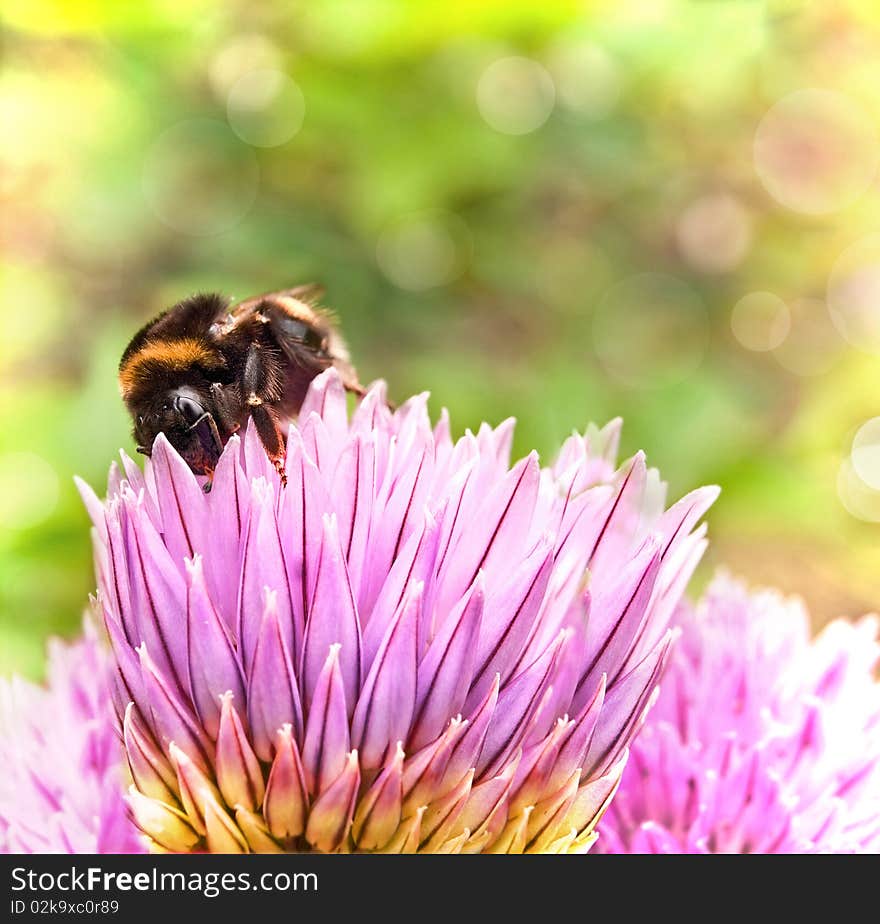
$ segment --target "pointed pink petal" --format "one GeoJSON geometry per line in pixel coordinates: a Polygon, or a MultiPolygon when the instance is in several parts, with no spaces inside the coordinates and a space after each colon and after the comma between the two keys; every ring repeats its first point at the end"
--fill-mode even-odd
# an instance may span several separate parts
{"type": "Polygon", "coordinates": [[[392,459],[400,468],[395,471],[389,469],[377,496],[368,560],[359,606],[366,615],[372,612],[385,578],[409,537],[423,525],[424,509],[432,479],[434,462],[432,433],[428,429],[421,439],[408,453],[398,440],[392,446],[392,459]]]}
{"type": "Polygon", "coordinates": [[[107,546],[107,530],[105,518],[105,507],[94,491],[83,479],[75,475],[74,482],[93,525],[96,530],[101,544],[107,546]]]}
{"type": "Polygon", "coordinates": [[[103,606],[111,612],[128,642],[133,646],[141,641],[135,622],[135,615],[131,601],[131,590],[128,576],[127,547],[125,537],[125,524],[127,516],[122,500],[118,498],[108,502],[106,509],[107,547],[107,561],[108,573],[103,575],[100,583],[103,606]]]}
{"type": "MultiPolygon", "coordinates": [[[[116,665],[116,677],[120,683],[125,701],[123,708],[131,700],[137,705],[142,715],[148,719],[151,715],[149,701],[143,681],[139,658],[124,636],[121,627],[114,618],[106,615],[104,621],[116,665]]],[[[123,712],[118,712],[120,718],[123,712]]]]}
{"type": "Polygon", "coordinates": [[[408,815],[420,805],[428,804],[435,798],[446,793],[458,783],[463,775],[464,771],[450,781],[446,780],[448,765],[458,743],[467,729],[467,724],[458,716],[451,720],[441,736],[408,758],[405,763],[402,782],[405,801],[404,814],[408,815]]]}
{"type": "Polygon", "coordinates": [[[353,412],[350,428],[352,433],[367,433],[375,431],[379,432],[383,437],[391,431],[392,414],[388,407],[387,394],[387,386],[384,381],[378,380],[369,386],[366,394],[353,412]]]}
{"type": "Polygon", "coordinates": [[[241,465],[241,439],[235,433],[227,442],[214,473],[211,490],[208,496],[208,521],[206,529],[210,542],[209,553],[205,561],[206,578],[211,594],[227,627],[234,632],[237,624],[237,601],[240,570],[241,542],[250,518],[251,486],[241,465]]]}
{"type": "Polygon", "coordinates": [[[123,722],[123,738],[129,766],[135,783],[139,791],[150,798],[173,804],[177,796],[177,787],[176,776],[164,755],[159,749],[140,717],[133,703],[129,703],[123,722]]]}
{"type": "MultiPolygon", "coordinates": [[[[315,586],[318,562],[322,544],[324,515],[334,511],[322,474],[306,453],[299,430],[292,425],[287,447],[286,471],[288,480],[287,487],[281,492],[278,525],[279,532],[284,538],[284,556],[297,635],[297,642],[301,641],[315,586]]],[[[303,650],[299,646],[293,653],[299,662],[303,650]]]]}
{"type": "Polygon", "coordinates": [[[356,435],[343,449],[335,474],[332,491],[339,520],[340,541],[346,558],[352,589],[356,600],[360,595],[365,559],[369,545],[372,526],[373,508],[378,488],[377,479],[377,439],[375,433],[356,435]]]}
{"type": "Polygon", "coordinates": [[[264,598],[263,619],[249,672],[247,696],[248,714],[255,750],[260,759],[267,762],[273,760],[272,746],[277,730],[287,723],[292,725],[298,737],[301,733],[303,725],[302,708],[287,643],[279,623],[278,611],[274,593],[268,591],[264,598]]]}
{"type": "Polygon", "coordinates": [[[473,836],[480,836],[488,832],[491,840],[499,833],[507,818],[507,806],[508,798],[518,765],[518,759],[514,759],[505,766],[500,773],[487,778],[471,789],[470,796],[458,821],[457,830],[468,828],[473,836]]]}
{"type": "MultiPolygon", "coordinates": [[[[425,606],[430,605],[440,528],[440,523],[425,510],[421,526],[410,535],[386,577],[380,593],[371,612],[363,615],[366,626],[364,633],[364,663],[368,667],[372,664],[390,623],[398,610],[408,588],[415,582],[420,582],[425,586],[423,599],[425,606]]],[[[420,625],[419,643],[427,630],[420,625]]]]}
{"type": "Polygon", "coordinates": [[[642,719],[656,688],[669,647],[670,634],[665,640],[646,656],[640,664],[608,688],[600,717],[584,766],[589,775],[606,772],[627,746],[642,719]]]}
{"type": "Polygon", "coordinates": [[[615,559],[621,542],[628,542],[638,524],[647,478],[647,471],[644,453],[639,451],[628,464],[624,466],[619,488],[607,515],[603,520],[601,529],[588,561],[590,568],[596,573],[603,573],[607,567],[612,572],[616,565],[615,559]]]}
{"type": "Polygon", "coordinates": [[[583,708],[573,721],[573,726],[569,731],[561,747],[557,758],[547,780],[547,787],[552,791],[562,786],[576,768],[584,765],[596,727],[602,715],[606,688],[603,675],[594,693],[587,701],[583,708]]]}
{"type": "Polygon", "coordinates": [[[422,603],[423,585],[418,582],[409,588],[386,632],[366,679],[352,719],[352,740],[361,752],[361,761],[364,768],[373,769],[380,766],[388,749],[398,740],[406,740],[409,730],[415,704],[417,661],[416,649],[418,620],[422,603]]]}
{"type": "Polygon", "coordinates": [[[242,443],[241,462],[245,472],[247,480],[251,483],[257,479],[262,478],[274,487],[278,488],[278,481],[274,466],[270,463],[255,426],[252,420],[248,420],[242,435],[242,443]]]}
{"type": "Polygon", "coordinates": [[[292,653],[298,650],[302,628],[294,618],[291,605],[291,592],[288,583],[275,511],[275,493],[266,481],[259,479],[253,483],[252,504],[243,547],[238,598],[238,627],[237,636],[244,664],[248,665],[252,659],[263,616],[263,594],[265,587],[275,591],[279,626],[284,636],[287,649],[292,653]]]}
{"type": "Polygon", "coordinates": [[[509,569],[511,561],[521,557],[523,536],[528,535],[536,502],[540,476],[537,455],[534,453],[519,462],[489,494],[468,521],[466,531],[449,550],[441,575],[437,603],[440,612],[449,611],[474,580],[481,567],[487,576],[487,588],[492,586],[491,579],[497,571],[502,574],[509,569]]]}
{"type": "Polygon", "coordinates": [[[149,647],[154,661],[173,676],[182,689],[188,689],[188,666],[186,648],[186,633],[181,631],[181,626],[185,625],[186,595],[185,582],[180,572],[171,561],[168,551],[138,502],[131,493],[123,490],[126,511],[125,540],[131,601],[138,640],[145,642],[149,647]]]}
{"type": "Polygon", "coordinates": [[[330,475],[335,471],[341,446],[331,439],[325,424],[316,413],[311,413],[306,416],[300,415],[297,424],[306,454],[315,464],[319,470],[330,475]]]}
{"type": "Polygon", "coordinates": [[[187,647],[191,697],[197,713],[210,738],[215,741],[220,721],[220,694],[230,690],[240,705],[245,702],[243,674],[234,645],[208,594],[204,578],[201,555],[187,562],[188,579],[187,600],[187,647]]]}
{"type": "Polygon", "coordinates": [[[145,476],[136,462],[128,456],[124,450],[119,450],[125,475],[136,495],[143,491],[145,508],[148,515],[152,521],[161,532],[164,528],[157,501],[155,470],[151,462],[148,468],[149,478],[145,476]]]}
{"type": "Polygon", "coordinates": [[[463,733],[449,759],[440,787],[441,792],[456,785],[469,768],[475,767],[483,751],[489,727],[494,717],[499,697],[500,679],[497,674],[483,701],[469,717],[463,733]]]}
{"type": "Polygon", "coordinates": [[[536,619],[549,583],[553,565],[552,549],[544,543],[539,543],[501,587],[487,594],[477,651],[475,675],[465,709],[470,710],[478,703],[491,683],[495,673],[500,674],[502,685],[510,678],[536,619]]]}
{"type": "Polygon", "coordinates": [[[307,420],[312,413],[316,414],[323,422],[332,441],[338,444],[344,440],[348,432],[348,418],[346,394],[338,371],[331,366],[313,379],[300,409],[300,420],[307,420]]]}
{"type": "Polygon", "coordinates": [[[265,787],[259,762],[250,745],[238,713],[232,705],[233,694],[228,692],[222,695],[222,710],[216,745],[216,774],[219,788],[227,804],[231,806],[241,806],[251,811],[256,811],[262,803],[265,787]]]}
{"type": "Polygon", "coordinates": [[[520,745],[529,721],[538,707],[545,691],[552,682],[558,654],[562,643],[562,637],[544,651],[542,656],[500,690],[493,720],[489,725],[485,743],[477,764],[478,777],[493,776],[500,772],[509,757],[520,745]]]}
{"type": "Polygon", "coordinates": [[[476,655],[476,641],[479,634],[484,602],[482,579],[479,574],[471,588],[453,612],[443,623],[418,667],[417,700],[416,716],[408,746],[413,750],[420,749],[439,736],[449,722],[463,707],[471,682],[476,655]]]}
{"type": "Polygon", "coordinates": [[[208,502],[192,471],[161,432],[154,442],[150,459],[157,487],[159,512],[161,519],[163,540],[173,561],[180,567],[185,557],[191,558],[195,553],[207,551],[206,538],[202,531],[208,502]]]}
{"type": "Polygon", "coordinates": [[[205,806],[208,799],[219,798],[219,793],[212,779],[191,759],[187,753],[172,741],[169,745],[169,755],[176,771],[177,789],[181,806],[193,828],[201,835],[205,835],[205,806]]]}
{"type": "Polygon", "coordinates": [[[138,828],[155,841],[158,845],[171,852],[187,852],[193,849],[199,840],[199,835],[192,829],[183,813],[164,803],[140,794],[133,785],[129,790],[127,800],[134,822],[138,828]]]}
{"type": "Polygon", "coordinates": [[[689,533],[717,499],[720,493],[720,488],[716,486],[706,486],[693,491],[682,498],[667,510],[662,516],[655,529],[663,537],[662,556],[666,556],[674,544],[689,533]]]}
{"type": "Polygon", "coordinates": [[[352,712],[360,689],[362,672],[360,624],[339,539],[336,515],[324,516],[321,548],[315,578],[315,586],[305,630],[301,671],[305,708],[310,709],[314,693],[327,658],[327,652],[333,644],[339,646],[339,666],[345,690],[346,701],[352,712]]]}
{"type": "Polygon", "coordinates": [[[608,676],[610,685],[615,681],[629,655],[633,642],[644,620],[660,567],[660,552],[655,542],[648,542],[617,578],[613,578],[597,588],[591,602],[591,613],[588,631],[589,660],[581,682],[589,689],[594,689],[602,673],[608,676]]]}
{"type": "Polygon", "coordinates": [[[368,791],[359,801],[353,822],[352,832],[353,838],[360,849],[371,850],[380,849],[388,843],[400,824],[402,804],[402,773],[404,753],[399,741],[395,754],[391,761],[385,766],[368,791]]]}
{"type": "Polygon", "coordinates": [[[339,848],[347,838],[352,821],[360,779],[357,751],[352,751],[346,761],[345,768],[339,776],[319,797],[310,810],[305,836],[309,843],[323,852],[332,852],[339,848]]]}
{"type": "Polygon", "coordinates": [[[298,837],[304,832],[308,802],[304,772],[298,748],[294,739],[291,724],[285,724],[278,731],[275,742],[275,757],[270,770],[264,801],[263,813],[272,836],[282,839],[298,837]]]}
{"type": "Polygon", "coordinates": [[[162,746],[167,748],[171,741],[176,742],[205,772],[211,767],[210,744],[189,706],[183,700],[178,690],[173,687],[151,659],[144,645],[137,650],[140,657],[143,680],[155,726],[159,734],[162,746]]]}
{"type": "Polygon", "coordinates": [[[302,754],[306,785],[309,793],[315,795],[324,791],[342,773],[350,743],[345,687],[340,664],[340,644],[331,645],[315,686],[312,703],[307,714],[304,744],[302,754]]]}

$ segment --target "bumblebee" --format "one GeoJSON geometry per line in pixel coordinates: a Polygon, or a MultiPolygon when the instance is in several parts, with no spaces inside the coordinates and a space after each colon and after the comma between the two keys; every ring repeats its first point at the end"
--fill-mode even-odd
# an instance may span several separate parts
{"type": "Polygon", "coordinates": [[[183,300],[145,325],[132,339],[119,362],[119,385],[123,400],[132,417],[138,452],[149,456],[156,436],[162,432],[195,473],[208,476],[206,491],[226,441],[252,419],[266,453],[285,483],[283,425],[298,414],[312,378],[332,365],[339,371],[345,389],[360,396],[364,394],[343,342],[328,313],[317,306],[320,287],[302,286],[249,298],[233,306],[220,294],[197,294],[183,300]]]}

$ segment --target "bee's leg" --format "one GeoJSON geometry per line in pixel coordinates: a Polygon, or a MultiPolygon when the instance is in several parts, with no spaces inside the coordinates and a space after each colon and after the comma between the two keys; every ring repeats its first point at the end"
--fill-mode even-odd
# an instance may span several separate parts
{"type": "Polygon", "coordinates": [[[282,486],[286,486],[287,479],[285,469],[286,449],[278,418],[270,406],[261,403],[250,406],[250,414],[267,455],[278,473],[281,480],[282,486]]]}
{"type": "Polygon", "coordinates": [[[273,406],[279,397],[282,374],[277,354],[264,350],[256,343],[250,346],[241,383],[241,391],[246,409],[253,421],[264,448],[280,477],[282,486],[286,485],[285,461],[286,449],[278,415],[273,406]]]}

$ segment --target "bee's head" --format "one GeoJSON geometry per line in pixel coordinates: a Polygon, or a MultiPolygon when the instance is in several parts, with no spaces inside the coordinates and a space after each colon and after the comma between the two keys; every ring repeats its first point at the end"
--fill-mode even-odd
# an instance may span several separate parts
{"type": "Polygon", "coordinates": [[[134,434],[138,452],[150,456],[155,438],[162,432],[195,474],[210,474],[215,468],[223,447],[208,401],[192,386],[180,386],[158,396],[148,409],[135,415],[134,434]]]}

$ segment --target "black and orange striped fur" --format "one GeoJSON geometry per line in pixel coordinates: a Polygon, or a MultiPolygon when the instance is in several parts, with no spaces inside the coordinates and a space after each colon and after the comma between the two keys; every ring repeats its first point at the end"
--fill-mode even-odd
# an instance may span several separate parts
{"type": "Polygon", "coordinates": [[[317,307],[318,287],[304,286],[254,297],[233,306],[219,294],[197,294],[185,299],[144,326],[131,340],[118,367],[121,395],[133,419],[138,451],[149,455],[156,436],[162,432],[195,472],[210,477],[228,438],[252,419],[268,456],[284,479],[284,424],[298,413],[312,378],[331,365],[338,369],[346,389],[361,396],[364,392],[350,363],[346,349],[327,312],[317,307]]]}

